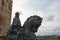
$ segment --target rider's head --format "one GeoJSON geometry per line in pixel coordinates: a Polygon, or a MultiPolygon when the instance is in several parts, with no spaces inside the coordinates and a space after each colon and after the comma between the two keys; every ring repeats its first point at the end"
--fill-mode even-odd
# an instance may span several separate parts
{"type": "Polygon", "coordinates": [[[15,15],[18,17],[19,17],[20,13],[19,15],[19,11],[18,13],[17,11],[15,15]]]}

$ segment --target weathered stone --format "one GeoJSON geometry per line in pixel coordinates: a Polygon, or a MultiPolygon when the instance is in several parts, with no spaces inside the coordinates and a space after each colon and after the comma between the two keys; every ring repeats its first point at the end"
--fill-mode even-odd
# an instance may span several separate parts
{"type": "Polygon", "coordinates": [[[12,0],[0,0],[0,25],[1,31],[0,32],[0,36],[4,36],[4,35],[7,31],[9,27],[11,21],[11,17],[12,7],[12,0]]]}

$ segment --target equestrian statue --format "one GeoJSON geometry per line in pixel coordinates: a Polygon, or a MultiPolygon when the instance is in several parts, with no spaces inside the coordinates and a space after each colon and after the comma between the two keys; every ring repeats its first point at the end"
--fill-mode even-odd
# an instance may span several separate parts
{"type": "Polygon", "coordinates": [[[4,39],[5,40],[36,40],[36,35],[35,34],[40,26],[42,22],[42,19],[44,19],[39,16],[35,15],[28,17],[23,26],[21,26],[21,22],[19,18],[19,12],[16,12],[15,16],[13,20],[13,22],[9,29],[8,30],[8,31],[4,39]]]}

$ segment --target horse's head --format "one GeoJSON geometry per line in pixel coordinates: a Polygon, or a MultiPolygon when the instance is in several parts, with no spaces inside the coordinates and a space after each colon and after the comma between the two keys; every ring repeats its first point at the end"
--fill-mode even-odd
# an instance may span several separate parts
{"type": "Polygon", "coordinates": [[[32,20],[33,26],[37,26],[36,27],[41,25],[42,19],[42,18],[38,16],[34,16],[34,18],[32,20]]]}
{"type": "MultiPolygon", "coordinates": [[[[37,32],[38,27],[41,25],[42,19],[42,18],[36,15],[32,16],[30,16],[25,23],[26,24],[27,22],[27,26],[30,22],[31,27],[30,25],[31,28],[30,29],[33,30],[34,33],[37,32]]],[[[29,28],[29,26],[27,27],[29,28]]]]}
{"type": "Polygon", "coordinates": [[[32,20],[33,32],[37,32],[38,27],[41,25],[42,21],[43,18],[40,17],[36,15],[34,16],[30,16],[32,17],[31,20],[32,20]]]}

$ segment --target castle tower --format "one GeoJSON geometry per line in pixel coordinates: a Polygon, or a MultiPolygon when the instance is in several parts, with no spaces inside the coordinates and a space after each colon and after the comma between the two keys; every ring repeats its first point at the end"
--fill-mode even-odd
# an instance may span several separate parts
{"type": "Polygon", "coordinates": [[[0,0],[0,36],[3,36],[6,32],[8,29],[9,24],[10,26],[11,19],[12,7],[12,0],[0,0]]]}

